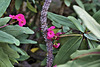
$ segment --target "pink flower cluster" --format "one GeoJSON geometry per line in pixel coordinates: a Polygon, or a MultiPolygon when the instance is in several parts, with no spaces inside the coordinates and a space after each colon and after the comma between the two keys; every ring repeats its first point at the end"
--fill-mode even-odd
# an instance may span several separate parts
{"type": "Polygon", "coordinates": [[[16,20],[20,23],[18,23],[20,27],[21,25],[21,27],[26,24],[26,22],[25,18],[23,14],[19,14],[17,15],[9,15],[9,17],[11,17],[13,19],[18,19],[16,20]]]}
{"type": "MultiPolygon", "coordinates": [[[[47,39],[49,39],[54,40],[52,39],[56,40],[60,40],[59,39],[60,34],[63,34],[59,32],[55,34],[53,30],[54,28],[55,30],[55,26],[52,26],[46,30],[48,31],[47,34],[47,39]]],[[[60,45],[60,43],[55,43],[54,42],[53,47],[58,48],[60,45]]]]}

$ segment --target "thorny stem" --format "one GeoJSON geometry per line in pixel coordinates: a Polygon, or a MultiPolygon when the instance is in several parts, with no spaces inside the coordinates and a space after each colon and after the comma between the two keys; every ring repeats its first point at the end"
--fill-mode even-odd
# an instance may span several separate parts
{"type": "Polygon", "coordinates": [[[1,28],[5,27],[12,24],[16,23],[17,21],[10,23],[0,27],[1,28]]]}
{"type": "Polygon", "coordinates": [[[47,15],[48,9],[50,5],[50,2],[51,4],[52,0],[45,0],[44,4],[42,8],[41,15],[41,21],[40,19],[41,23],[41,30],[43,31],[43,35],[46,43],[47,49],[47,53],[48,51],[47,56],[47,66],[45,67],[51,67],[53,62],[53,53],[52,52],[53,48],[52,50],[53,46],[52,41],[48,39],[47,38],[47,28],[48,30],[47,21],[47,15]]]}

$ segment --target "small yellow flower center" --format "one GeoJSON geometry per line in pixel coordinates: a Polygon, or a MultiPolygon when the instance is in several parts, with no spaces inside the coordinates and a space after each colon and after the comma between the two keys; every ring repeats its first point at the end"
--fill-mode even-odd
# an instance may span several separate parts
{"type": "Polygon", "coordinates": [[[18,18],[21,19],[20,15],[18,18]]]}
{"type": "Polygon", "coordinates": [[[23,23],[23,21],[20,22],[23,23]]]}

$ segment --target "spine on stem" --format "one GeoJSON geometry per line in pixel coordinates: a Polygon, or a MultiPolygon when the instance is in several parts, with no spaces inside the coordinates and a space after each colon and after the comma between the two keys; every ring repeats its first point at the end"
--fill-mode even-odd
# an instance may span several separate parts
{"type": "Polygon", "coordinates": [[[53,0],[45,0],[44,4],[42,8],[40,22],[41,20],[41,30],[43,31],[43,35],[46,43],[47,49],[47,66],[45,67],[51,67],[53,62],[53,55],[52,51],[53,45],[51,40],[47,39],[47,31],[48,27],[47,22],[47,14],[50,4],[52,1],[53,0]]]}

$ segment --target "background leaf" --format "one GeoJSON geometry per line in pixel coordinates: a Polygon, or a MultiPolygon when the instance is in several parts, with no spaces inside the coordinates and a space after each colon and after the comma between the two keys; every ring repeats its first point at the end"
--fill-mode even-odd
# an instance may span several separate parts
{"type": "Polygon", "coordinates": [[[0,0],[0,17],[4,14],[6,10],[9,5],[11,0],[0,0]]]}
{"type": "Polygon", "coordinates": [[[64,0],[64,3],[69,7],[71,3],[71,1],[69,0],[64,0]]]}
{"type": "Polygon", "coordinates": [[[48,13],[48,18],[52,21],[62,25],[63,26],[67,26],[74,29],[77,29],[71,21],[66,17],[59,15],[49,12],[48,13]]]}
{"type": "Polygon", "coordinates": [[[15,0],[15,7],[18,11],[20,7],[23,1],[24,0],[15,0]]]}
{"type": "Polygon", "coordinates": [[[85,9],[84,6],[84,5],[81,0],[75,0],[78,5],[82,8],[85,9]]]}
{"type": "Polygon", "coordinates": [[[99,20],[100,14],[100,10],[96,12],[93,16],[93,17],[100,25],[100,18],[99,20]]]}
{"type": "Polygon", "coordinates": [[[36,13],[37,13],[36,7],[35,9],[31,4],[30,4],[28,0],[27,1],[27,7],[32,11],[36,13]]]}
{"type": "Polygon", "coordinates": [[[7,22],[12,18],[8,17],[3,17],[5,18],[0,18],[0,26],[3,26],[7,24],[7,22]]]}

